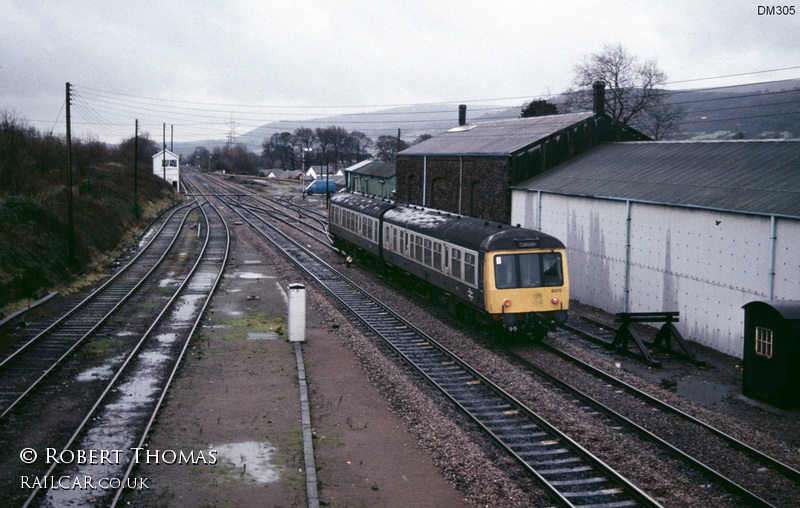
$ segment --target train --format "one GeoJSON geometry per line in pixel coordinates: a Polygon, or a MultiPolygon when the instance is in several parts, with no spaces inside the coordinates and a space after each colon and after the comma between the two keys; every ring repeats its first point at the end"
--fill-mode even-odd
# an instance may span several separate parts
{"type": "Polygon", "coordinates": [[[362,259],[377,260],[386,271],[400,275],[396,279],[437,304],[461,320],[472,322],[504,337],[528,337],[539,340],[545,336],[554,323],[563,323],[568,319],[569,297],[569,283],[565,245],[557,238],[539,231],[512,226],[353,192],[341,192],[330,198],[328,231],[334,245],[351,260],[362,259]]]}

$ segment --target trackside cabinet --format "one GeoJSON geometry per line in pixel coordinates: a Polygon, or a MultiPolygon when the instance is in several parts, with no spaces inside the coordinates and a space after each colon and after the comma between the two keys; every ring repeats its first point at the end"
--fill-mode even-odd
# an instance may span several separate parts
{"type": "Polygon", "coordinates": [[[800,301],[755,301],[744,305],[745,316],[744,323],[744,356],[743,389],[744,395],[784,408],[800,407],[800,301]]]}

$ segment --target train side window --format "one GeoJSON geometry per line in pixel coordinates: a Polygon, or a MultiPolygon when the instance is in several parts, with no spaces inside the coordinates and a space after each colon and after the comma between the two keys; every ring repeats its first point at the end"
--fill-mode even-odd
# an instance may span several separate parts
{"type": "Polygon", "coordinates": [[[470,284],[475,284],[476,276],[475,278],[476,259],[474,254],[468,253],[464,253],[464,281],[470,284]]]}
{"type": "Polygon", "coordinates": [[[422,237],[421,237],[417,235],[415,237],[415,258],[418,262],[422,262],[423,260],[422,245],[422,237]]]}
{"type": "Polygon", "coordinates": [[[433,268],[441,272],[442,268],[442,244],[437,242],[433,244],[433,268]]]}
{"type": "Polygon", "coordinates": [[[398,243],[398,233],[397,228],[392,227],[392,249],[393,251],[397,251],[398,243]]]}
{"type": "Polygon", "coordinates": [[[461,250],[453,248],[452,251],[452,276],[456,278],[461,279],[461,250]]]}
{"type": "Polygon", "coordinates": [[[429,239],[424,239],[424,264],[431,266],[432,264],[432,241],[429,239]]]}
{"type": "Polygon", "coordinates": [[[407,254],[406,253],[406,235],[405,231],[400,231],[399,233],[400,247],[399,252],[403,255],[407,254]]]}

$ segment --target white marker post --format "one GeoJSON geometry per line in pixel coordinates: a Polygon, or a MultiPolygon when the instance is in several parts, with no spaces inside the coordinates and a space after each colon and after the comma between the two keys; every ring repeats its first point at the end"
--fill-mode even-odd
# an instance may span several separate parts
{"type": "Polygon", "coordinates": [[[305,342],[306,305],[305,286],[300,283],[291,283],[288,287],[289,291],[288,298],[288,338],[289,342],[305,342]]]}

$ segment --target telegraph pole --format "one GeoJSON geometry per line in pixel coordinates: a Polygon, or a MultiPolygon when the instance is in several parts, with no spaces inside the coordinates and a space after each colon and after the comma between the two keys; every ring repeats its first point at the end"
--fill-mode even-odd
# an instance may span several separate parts
{"type": "Polygon", "coordinates": [[[139,216],[139,210],[138,187],[138,119],[136,119],[135,122],[134,155],[134,215],[137,219],[139,216]]]}
{"type": "Polygon", "coordinates": [[[72,174],[72,154],[71,131],[71,113],[70,109],[71,101],[71,86],[68,81],[66,84],[66,129],[67,151],[67,171],[68,175],[67,184],[67,199],[68,229],[67,233],[68,245],[68,262],[72,265],[75,261],[75,243],[74,232],[73,209],[72,174]]]}
{"type": "Polygon", "coordinates": [[[166,129],[166,125],[167,124],[163,123],[162,140],[163,145],[162,158],[162,162],[163,178],[166,182],[166,129]]]}

